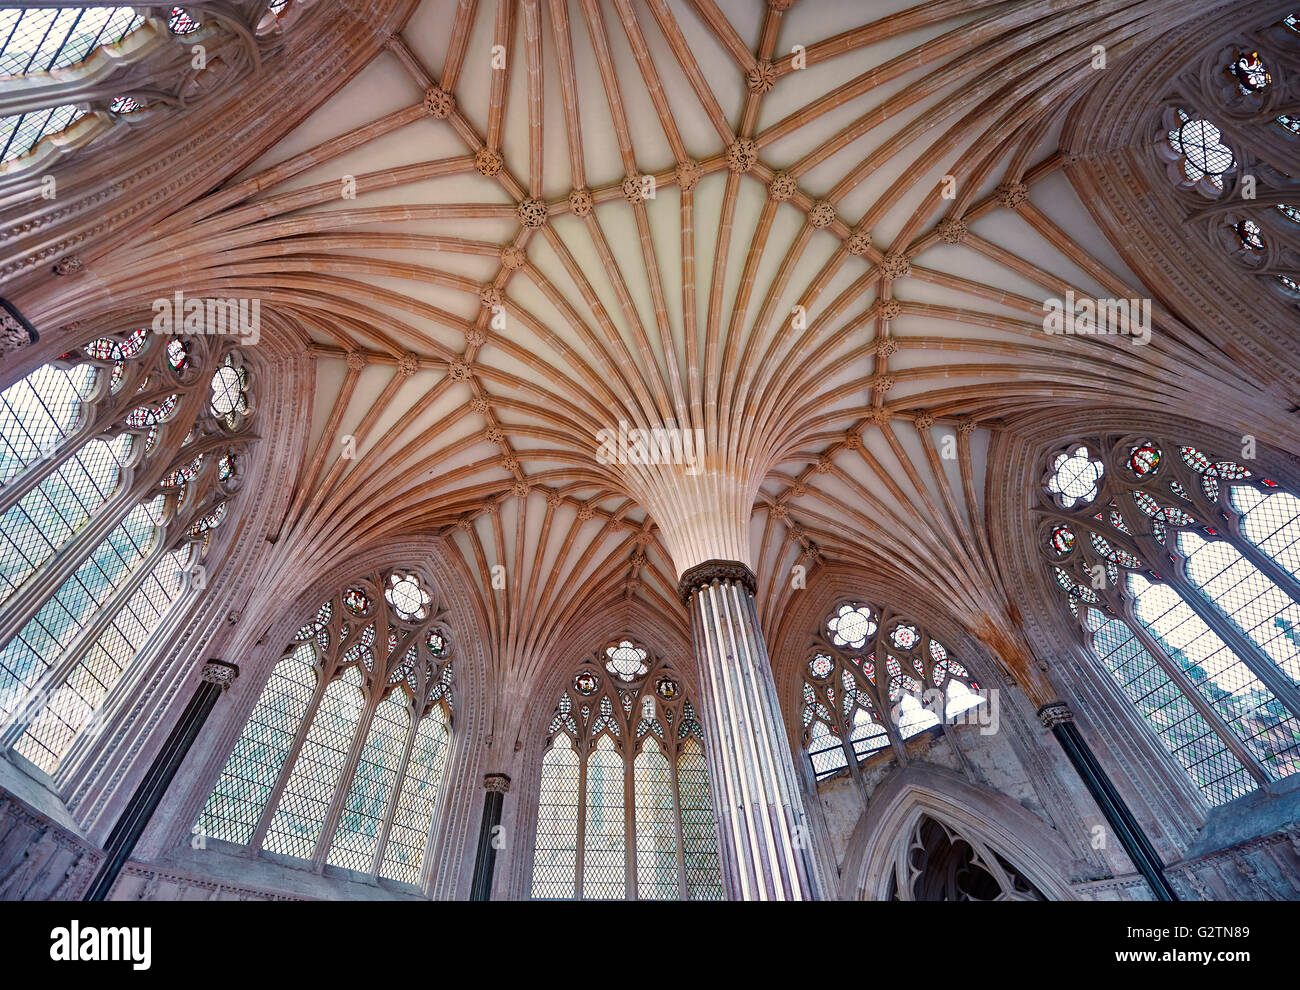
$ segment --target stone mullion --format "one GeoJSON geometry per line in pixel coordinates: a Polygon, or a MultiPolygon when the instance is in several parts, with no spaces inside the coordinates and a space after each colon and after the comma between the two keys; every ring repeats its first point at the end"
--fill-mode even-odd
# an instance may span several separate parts
{"type": "MultiPolygon", "coordinates": [[[[0,607],[0,644],[7,644],[34,616],[103,541],[133,510],[154,485],[154,479],[145,475],[137,474],[91,513],[89,517],[65,544],[56,549],[0,607]]],[[[159,542],[167,524],[165,520],[162,525],[155,528],[155,541],[159,542]]]]}
{"type": "MultiPolygon", "coordinates": [[[[0,516],[7,512],[65,464],[90,441],[100,435],[113,418],[106,415],[97,415],[90,423],[77,429],[57,442],[52,454],[27,465],[7,484],[0,488],[0,516]]],[[[90,404],[83,402],[83,407],[90,404]]]]}
{"type": "Polygon", "coordinates": [[[1227,528],[1231,537],[1230,544],[1268,579],[1281,589],[1294,602],[1300,606],[1300,581],[1241,533],[1239,519],[1231,518],[1227,528]]]}
{"type": "Polygon", "coordinates": [[[628,754],[623,754],[624,780],[625,839],[625,898],[633,901],[638,898],[637,871],[637,832],[635,782],[635,747],[629,730],[628,741],[628,754]]]}
{"type": "Polygon", "coordinates": [[[684,852],[684,841],[680,795],[679,774],[680,748],[678,754],[670,760],[673,802],[675,817],[674,822],[676,837],[676,856],[678,871],[678,881],[679,899],[684,901],[689,899],[689,891],[687,882],[684,852]]]}
{"type": "MultiPolygon", "coordinates": [[[[833,644],[819,638],[819,643],[833,653],[843,669],[849,670],[860,690],[866,691],[873,700],[877,719],[885,731],[892,750],[898,756],[903,747],[897,738],[891,719],[881,711],[880,700],[875,685],[866,680],[865,676],[853,671],[854,665],[842,651],[833,644]]],[[[862,778],[858,758],[854,752],[849,738],[853,725],[846,720],[848,716],[831,706],[840,723],[842,748],[847,756],[852,775],[861,788],[864,802],[868,796],[865,782],[862,778]]],[[[878,629],[873,642],[873,652],[879,659],[880,633],[878,629]]],[[[904,749],[900,758],[901,765],[906,765],[906,755],[904,749]]],[[[837,686],[843,691],[842,679],[837,686]]],[[[877,663],[877,676],[879,676],[879,663],[877,663]]]]}
{"type": "Polygon", "coordinates": [[[1300,717],[1300,692],[1285,674],[1263,650],[1219,611],[1217,606],[1209,600],[1205,592],[1181,572],[1176,564],[1169,572],[1169,582],[1184,600],[1295,716],[1300,717]]]}
{"type": "Polygon", "coordinates": [[[574,892],[575,899],[581,900],[583,896],[583,888],[585,869],[585,835],[587,804],[587,768],[589,748],[592,741],[584,738],[577,746],[579,755],[577,808],[574,892]]]}
{"type": "MultiPolygon", "coordinates": [[[[25,694],[25,699],[37,692],[48,693],[56,689],[76,666],[85,652],[98,638],[110,622],[118,615],[151,572],[168,548],[163,540],[156,538],[153,544],[122,584],[96,610],[91,619],[61,652],[57,661],[45,671],[25,694]]],[[[8,750],[21,736],[27,724],[23,717],[25,704],[20,702],[0,739],[0,751],[8,750]]]]}
{"type": "Polygon", "coordinates": [[[908,759],[904,742],[892,716],[887,679],[891,679],[884,645],[884,630],[886,621],[895,617],[891,614],[887,616],[882,610],[872,642],[871,654],[874,658],[876,680],[871,693],[876,702],[877,716],[887,735],[892,750],[901,767],[907,767],[908,759]]]}
{"type": "Polygon", "coordinates": [[[419,710],[412,706],[412,715],[402,755],[377,840],[376,850],[370,871],[372,878],[377,878],[383,862],[385,849],[392,827],[417,733],[422,720],[419,716],[419,710]]]}
{"type": "MultiPolygon", "coordinates": [[[[135,396],[133,385],[154,370],[152,364],[149,371],[137,372],[138,365],[133,368],[129,366],[118,393],[109,393],[105,387],[105,394],[99,398],[81,400],[80,412],[85,418],[69,433],[55,442],[51,455],[28,464],[8,483],[0,487],[0,517],[4,514],[47,478],[66,463],[90,441],[98,437],[106,437],[109,428],[120,420],[132,409],[150,400],[124,401],[124,396],[135,396]]],[[[95,391],[111,376],[112,366],[88,361],[95,365],[97,376],[95,391]]]]}
{"type": "MultiPolygon", "coordinates": [[[[135,508],[157,494],[158,485],[170,466],[164,457],[151,457],[146,453],[139,462],[120,470],[126,475],[124,483],[95,509],[67,543],[57,549],[0,608],[0,645],[6,644],[21,630],[100,544],[135,508]]],[[[190,414],[190,395],[184,395],[169,421],[160,425],[155,448],[160,446],[166,434],[186,435],[171,428],[183,421],[194,423],[197,413],[190,414]]],[[[155,528],[155,542],[161,542],[164,536],[178,528],[174,516],[178,512],[176,499],[170,497],[165,505],[173,513],[155,528]]],[[[197,478],[190,482],[187,505],[199,502],[195,490],[197,478]]],[[[133,447],[145,441],[142,433],[133,439],[133,447]]]]}
{"type": "MultiPolygon", "coordinates": [[[[838,729],[839,744],[846,758],[846,763],[854,779],[858,780],[858,771],[856,765],[856,761],[849,743],[846,717],[825,693],[825,689],[814,683],[810,683],[815,695],[826,704],[837,724],[834,728],[838,729]]],[[[847,662],[841,653],[829,644],[824,644],[831,649],[840,663],[847,667],[847,662]]],[[[837,682],[841,691],[843,691],[842,678],[837,682]]],[[[834,672],[830,677],[833,682],[835,678],[834,672]]],[[[835,674],[841,669],[837,667],[835,674]]]]}
{"type": "MultiPolygon", "coordinates": [[[[1179,480],[1190,495],[1197,519],[1203,525],[1226,530],[1229,543],[1242,555],[1295,602],[1300,605],[1300,581],[1273,558],[1246,537],[1242,530],[1243,514],[1232,505],[1231,492],[1235,485],[1227,479],[1219,479],[1218,498],[1214,503],[1205,498],[1201,485],[1203,476],[1193,472],[1184,463],[1176,462],[1179,480]]],[[[1261,486],[1256,489],[1267,496],[1270,492],[1261,486]]]]}
{"type": "MultiPolygon", "coordinates": [[[[1268,656],[1249,638],[1235,629],[1235,624],[1228,620],[1208,598],[1206,594],[1187,577],[1184,570],[1185,560],[1175,559],[1165,571],[1169,585],[1179,596],[1220,638],[1274,694],[1292,714],[1300,718],[1300,692],[1268,656]]],[[[1144,521],[1147,532],[1133,538],[1143,560],[1153,560],[1152,547],[1158,551],[1154,559],[1171,554],[1167,543],[1174,540],[1175,529],[1166,522],[1166,542],[1160,542],[1150,530],[1150,520],[1139,513],[1130,491],[1127,500],[1115,499],[1125,522],[1135,534],[1142,528],[1134,525],[1140,519],[1144,521]]]]}
{"type": "MultiPolygon", "coordinates": [[[[361,715],[355,728],[352,741],[329,807],[326,813],[311,861],[313,870],[318,873],[323,870],[361,755],[366,745],[375,712],[382,699],[382,681],[372,685],[373,695],[367,698],[361,715]]],[[[377,662],[376,669],[382,669],[377,662]]]]}
{"type": "Polygon", "coordinates": [[[1124,621],[1150,655],[1184,695],[1261,787],[1266,786],[1271,779],[1266,770],[1237,734],[1227,723],[1185,673],[1135,615],[1129,601],[1117,595],[1114,601],[1120,620],[1124,621]]]}
{"type": "Polygon", "coordinates": [[[326,677],[323,669],[318,672],[318,678],[312,698],[300,722],[289,751],[254,832],[248,843],[250,849],[260,849],[263,843],[270,824],[277,810],[285,788],[292,774],[294,766],[318,711],[320,703],[333,678],[326,677]]]}

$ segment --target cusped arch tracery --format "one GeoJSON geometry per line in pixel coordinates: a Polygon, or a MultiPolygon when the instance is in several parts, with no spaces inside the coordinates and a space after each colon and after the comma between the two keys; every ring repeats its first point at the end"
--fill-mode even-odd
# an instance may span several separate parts
{"type": "Polygon", "coordinates": [[[427,847],[432,838],[433,811],[446,766],[455,707],[455,635],[434,585],[415,568],[387,568],[355,576],[308,614],[271,673],[199,817],[196,829],[203,835],[275,854],[419,885],[427,847]]]}
{"type": "Polygon", "coordinates": [[[171,623],[181,602],[197,603],[229,550],[224,524],[237,508],[258,447],[250,428],[255,418],[257,383],[252,361],[221,339],[155,335],[139,329],[95,337],[27,373],[0,392],[0,484],[2,586],[0,590],[0,741],[48,775],[61,774],[68,755],[93,751],[113,706],[114,689],[131,667],[158,660],[157,631],[171,623]],[[219,380],[223,402],[213,402],[219,380]]]}
{"type": "Polygon", "coordinates": [[[671,663],[658,658],[629,635],[611,639],[571,669],[547,729],[541,769],[530,894],[535,899],[721,899],[722,893],[717,844],[704,751],[704,730],[686,682],[671,663]]]}

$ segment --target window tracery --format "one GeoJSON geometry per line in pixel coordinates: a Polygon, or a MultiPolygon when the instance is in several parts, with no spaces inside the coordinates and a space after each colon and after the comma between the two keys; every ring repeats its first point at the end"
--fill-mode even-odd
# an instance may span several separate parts
{"type": "Polygon", "coordinates": [[[903,901],[1041,901],[1047,898],[1008,861],[976,838],[968,836],[929,816],[922,814],[911,832],[907,843],[896,860],[888,899],[903,901]]]}
{"type": "Polygon", "coordinates": [[[1296,155],[1294,142],[1300,138],[1300,120],[1292,111],[1294,80],[1294,14],[1278,24],[1212,52],[1204,62],[1188,69],[1175,87],[1179,94],[1166,105],[1160,120],[1161,139],[1156,142],[1158,156],[1165,162],[1175,197],[1182,201],[1191,223],[1204,224],[1211,243],[1256,275],[1266,279],[1271,290],[1290,302],[1300,301],[1295,285],[1300,265],[1300,241],[1287,204],[1278,202],[1294,191],[1295,178],[1290,171],[1296,155]],[[1228,209],[1205,210],[1207,199],[1227,205],[1228,209]]]}
{"type": "Polygon", "coordinates": [[[722,896],[716,830],[711,807],[702,725],[678,677],[667,662],[657,662],[648,651],[627,638],[610,643],[579,665],[554,710],[542,766],[532,886],[533,898],[721,900],[722,896]]]}
{"type": "Polygon", "coordinates": [[[236,48],[255,49],[268,42],[272,30],[258,30],[256,22],[266,16],[274,30],[289,6],[286,2],[268,4],[263,0],[233,0],[217,9],[207,8],[203,18],[185,6],[151,7],[147,5],[0,7],[0,77],[24,83],[8,94],[0,121],[0,174],[5,176],[44,166],[59,156],[117,130],[121,120],[135,127],[157,112],[164,112],[168,104],[184,105],[209,86],[193,73],[191,47],[200,38],[210,59],[221,58],[227,68],[240,73],[256,65],[259,55],[236,54],[236,48]]]}
{"type": "MultiPolygon", "coordinates": [[[[816,779],[821,780],[860,763],[869,756],[984,702],[967,669],[917,621],[863,601],[846,601],[835,607],[812,642],[801,685],[803,741],[812,763],[816,779]]],[[[1088,466],[1073,463],[1075,487],[1087,487],[1088,466]]]]}
{"type": "Polygon", "coordinates": [[[1084,452],[1102,471],[1094,494],[1074,505],[1059,494],[1060,453],[1050,460],[1044,479],[1044,509],[1039,541],[1045,560],[1086,644],[1212,805],[1222,804],[1300,769],[1300,562],[1300,499],[1254,469],[1163,438],[1128,436],[1084,440],[1066,449],[1084,452]]]}
{"type": "Polygon", "coordinates": [[[435,604],[431,588],[416,572],[396,570],[357,578],[324,602],[295,636],[269,678],[199,818],[196,830],[201,834],[256,849],[418,885],[447,751],[453,714],[454,651],[445,611],[435,604]]]}
{"type": "Polygon", "coordinates": [[[177,602],[207,585],[206,560],[212,535],[241,486],[240,465],[250,443],[243,419],[232,424],[209,415],[201,399],[217,364],[240,368],[242,403],[251,414],[249,373],[240,352],[209,340],[179,341],[138,330],[95,340],[39,368],[0,393],[0,637],[0,744],[53,775],[79,737],[93,742],[107,697],[129,666],[139,662],[151,636],[177,602]],[[177,342],[184,348],[185,361],[175,362],[177,342]]]}

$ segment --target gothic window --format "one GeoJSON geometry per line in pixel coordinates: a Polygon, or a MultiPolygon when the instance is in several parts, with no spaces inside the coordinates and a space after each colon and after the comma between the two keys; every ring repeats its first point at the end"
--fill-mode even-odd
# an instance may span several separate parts
{"type": "Polygon", "coordinates": [[[1300,499],[1251,467],[1164,438],[1116,437],[1076,442],[1049,460],[1044,478],[1044,518],[1039,531],[1045,563],[1083,639],[1166,748],[1213,805],[1222,804],[1300,769],[1300,499]],[[1071,500],[1062,493],[1082,459],[1098,479],[1085,498],[1071,500]]]}
{"type": "MultiPolygon", "coordinates": [[[[835,607],[811,642],[801,682],[803,743],[808,752],[816,779],[822,780],[850,767],[855,768],[869,756],[985,702],[965,666],[917,621],[863,601],[847,601],[835,607]]],[[[1064,482],[1072,490],[1087,491],[1092,483],[1085,465],[1064,482]]]]}
{"type": "Polygon", "coordinates": [[[199,834],[285,856],[418,885],[448,746],[452,715],[453,649],[444,614],[427,583],[415,572],[396,570],[352,581],[324,603],[298,632],[273,670],[201,814],[196,829],[199,834]]]}
{"type": "Polygon", "coordinates": [[[1046,900],[1043,894],[1010,863],[977,839],[968,837],[931,817],[922,815],[896,859],[888,899],[904,901],[1037,901],[1046,900]]]}
{"type": "MultiPolygon", "coordinates": [[[[103,46],[117,43],[144,23],[145,18],[132,6],[106,6],[87,8],[62,7],[0,8],[0,77],[15,77],[74,67],[103,46]]],[[[74,104],[62,104],[0,118],[0,162],[8,162],[29,153],[45,135],[60,133],[83,116],[84,111],[74,104]]]]}
{"type": "Polygon", "coordinates": [[[566,899],[671,899],[716,900],[722,898],[715,824],[712,813],[701,723],[674,670],[631,641],[623,638],[580,664],[555,708],[542,767],[532,886],[533,898],[566,899]]]}
{"type": "Polygon", "coordinates": [[[209,543],[240,483],[240,466],[249,442],[242,418],[232,424],[211,414],[203,397],[218,365],[241,369],[241,401],[248,410],[250,378],[239,352],[206,338],[199,343],[139,331],[99,338],[34,371],[0,393],[0,630],[0,744],[53,775],[79,738],[93,745],[107,698],[126,670],[148,651],[148,642],[179,600],[204,590],[209,543]]]}
{"type": "Polygon", "coordinates": [[[77,7],[0,8],[0,76],[12,77],[70,67],[81,62],[100,47],[116,43],[144,23],[144,16],[131,6],[77,7]]]}
{"type": "Polygon", "coordinates": [[[1272,291],[1291,304],[1297,300],[1295,285],[1300,255],[1287,206],[1277,206],[1277,198],[1293,185],[1290,162],[1295,158],[1294,141],[1300,137],[1300,118],[1286,99],[1293,82],[1286,77],[1293,69],[1283,52],[1295,43],[1293,16],[1256,34],[1247,45],[1235,45],[1207,54],[1204,61],[1187,69],[1177,87],[1178,95],[1160,112],[1159,139],[1153,144],[1173,186],[1173,195],[1185,205],[1189,226],[1204,225],[1204,233],[1215,247],[1262,279],[1272,291]],[[1205,211],[1206,199],[1229,205],[1227,210],[1205,211]]]}

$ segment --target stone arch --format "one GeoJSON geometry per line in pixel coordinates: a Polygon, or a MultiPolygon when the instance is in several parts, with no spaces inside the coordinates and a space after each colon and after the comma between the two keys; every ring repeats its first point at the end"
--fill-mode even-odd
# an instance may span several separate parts
{"type": "Polygon", "coordinates": [[[426,891],[436,898],[462,897],[469,886],[474,853],[471,830],[481,809],[481,777],[487,727],[485,638],[469,596],[459,582],[447,579],[455,567],[441,541],[411,538],[350,555],[321,574],[305,588],[290,587],[290,581],[280,581],[280,592],[268,597],[282,604],[256,643],[248,643],[237,690],[222,718],[211,718],[180,770],[154,821],[167,823],[147,830],[142,840],[164,853],[182,842],[208,796],[290,636],[336,588],[358,574],[401,566],[416,572],[441,595],[453,633],[456,664],[455,715],[444,771],[433,813],[434,838],[426,860],[426,891]]]}
{"type": "Polygon", "coordinates": [[[934,766],[914,764],[894,774],[873,793],[872,802],[854,830],[841,872],[844,896],[849,899],[887,900],[897,858],[909,845],[913,831],[923,817],[930,817],[961,836],[968,836],[1011,864],[1049,900],[1075,900],[1070,881],[1077,872],[1073,855],[1059,833],[1007,796],[975,785],[953,772],[934,766]]]}

